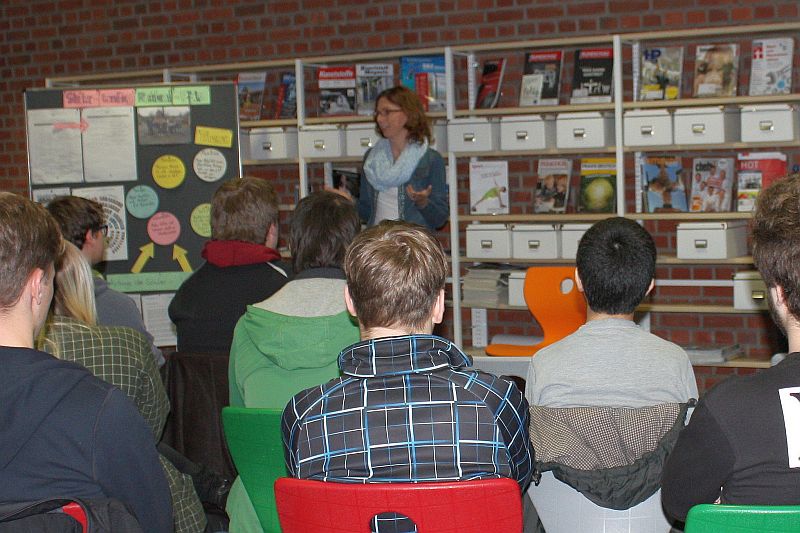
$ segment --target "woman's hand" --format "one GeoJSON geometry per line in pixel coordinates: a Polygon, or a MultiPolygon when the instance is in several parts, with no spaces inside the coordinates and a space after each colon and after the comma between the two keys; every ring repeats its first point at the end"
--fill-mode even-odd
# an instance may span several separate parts
{"type": "Polygon", "coordinates": [[[415,190],[410,183],[406,188],[406,192],[408,196],[415,204],[418,208],[422,209],[427,206],[429,201],[429,197],[432,191],[432,186],[430,185],[425,189],[419,191],[415,190]]]}
{"type": "Polygon", "coordinates": [[[345,189],[335,188],[326,185],[323,190],[330,192],[338,194],[346,198],[352,202],[354,202],[354,199],[348,190],[345,189]]]}

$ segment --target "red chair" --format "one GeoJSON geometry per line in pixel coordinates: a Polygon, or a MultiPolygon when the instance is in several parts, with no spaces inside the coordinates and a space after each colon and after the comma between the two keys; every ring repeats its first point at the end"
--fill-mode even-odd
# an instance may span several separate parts
{"type": "Polygon", "coordinates": [[[510,478],[498,478],[470,481],[419,483],[350,483],[328,482],[290,478],[279,478],[275,483],[275,495],[282,533],[305,533],[319,531],[334,533],[369,533],[371,519],[379,513],[396,512],[413,520],[419,533],[517,533],[522,531],[522,505],[519,485],[510,478]]]}

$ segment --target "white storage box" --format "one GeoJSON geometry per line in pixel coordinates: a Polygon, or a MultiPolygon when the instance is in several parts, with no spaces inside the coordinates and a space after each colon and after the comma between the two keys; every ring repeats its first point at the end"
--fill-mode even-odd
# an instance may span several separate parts
{"type": "Polygon", "coordinates": [[[667,110],[661,109],[653,110],[633,110],[624,112],[624,142],[626,146],[642,146],[669,145],[673,143],[672,118],[667,110]]]}
{"type": "Polygon", "coordinates": [[[511,228],[512,252],[512,257],[516,259],[555,259],[559,257],[560,247],[559,230],[557,225],[537,224],[513,224],[511,228]]]}
{"type": "Polygon", "coordinates": [[[511,238],[509,228],[504,224],[469,224],[466,229],[466,241],[467,257],[481,259],[490,258],[497,259],[504,258],[510,258],[511,254],[511,238]]]}
{"type": "Polygon", "coordinates": [[[360,157],[364,155],[369,148],[371,148],[380,137],[376,131],[376,126],[372,123],[366,124],[350,124],[345,127],[346,151],[346,156],[356,157],[360,157]]]}
{"type": "Polygon", "coordinates": [[[442,121],[433,122],[432,130],[434,141],[431,147],[443,155],[448,151],[447,124],[442,121]]]}
{"type": "Polygon", "coordinates": [[[697,108],[688,108],[676,109],[674,113],[674,141],[676,145],[687,144],[712,144],[739,141],[739,122],[738,111],[726,109],[719,107],[699,107],[697,108]]]}
{"type": "Polygon", "coordinates": [[[527,305],[524,298],[524,283],[526,275],[526,271],[514,271],[509,274],[508,281],[508,306],[520,306],[524,307],[527,305]]]}
{"type": "Polygon", "coordinates": [[[787,104],[775,104],[771,105],[762,105],[742,106],[741,111],[741,142],[766,142],[793,141],[797,139],[799,127],[798,118],[798,110],[787,104]]]}
{"type": "Polygon", "coordinates": [[[241,161],[245,161],[250,159],[250,134],[249,130],[244,129],[240,129],[239,134],[240,158],[241,161]]]}
{"type": "Polygon", "coordinates": [[[679,223],[677,227],[677,257],[681,259],[719,259],[743,256],[747,253],[747,221],[732,221],[730,222],[689,222],[679,223]]]}
{"type": "Polygon", "coordinates": [[[556,144],[558,148],[593,148],[606,147],[614,142],[614,132],[613,117],[599,112],[586,112],[584,113],[562,113],[557,116],[556,123],[556,144]]]}
{"type": "Polygon", "coordinates": [[[499,146],[499,124],[486,118],[464,118],[462,119],[454,119],[450,121],[447,127],[447,131],[448,147],[451,152],[467,152],[490,151],[497,150],[499,146]]]}
{"type": "Polygon", "coordinates": [[[500,150],[537,150],[553,147],[555,143],[555,120],[543,119],[540,115],[527,115],[523,116],[505,117],[500,119],[500,150]]]}
{"type": "Polygon", "coordinates": [[[738,310],[764,310],[768,308],[768,298],[766,286],[758,271],[742,271],[735,273],[733,278],[734,286],[734,308],[738,310]]]}
{"type": "Polygon", "coordinates": [[[302,127],[298,134],[299,142],[299,153],[304,157],[338,157],[344,154],[345,141],[344,130],[337,126],[325,125],[314,125],[302,127]]]}
{"type": "Polygon", "coordinates": [[[578,244],[583,235],[592,225],[588,223],[571,223],[562,225],[560,234],[561,238],[561,257],[567,259],[575,259],[577,254],[578,244]]]}
{"type": "Polygon", "coordinates": [[[268,160],[277,159],[296,158],[298,154],[298,134],[296,128],[292,128],[270,127],[271,128],[258,128],[249,130],[249,146],[248,159],[257,160],[268,160]]]}

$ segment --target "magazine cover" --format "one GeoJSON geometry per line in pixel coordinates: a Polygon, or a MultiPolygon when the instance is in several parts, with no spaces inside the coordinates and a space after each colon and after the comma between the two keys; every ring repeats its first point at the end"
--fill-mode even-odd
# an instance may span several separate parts
{"type": "Polygon", "coordinates": [[[350,195],[350,196],[356,204],[359,197],[360,185],[360,177],[358,172],[353,169],[342,169],[332,168],[332,188],[341,191],[350,195]]]}
{"type": "Polygon", "coordinates": [[[794,38],[759,39],[752,42],[751,55],[752,53],[749,95],[789,94],[791,92],[792,80],[792,64],[794,44],[794,38]]]}
{"type": "Polygon", "coordinates": [[[743,212],[755,210],[755,202],[760,191],[787,174],[787,155],[780,152],[746,152],[737,154],[737,211],[743,212]]]}
{"type": "Polygon", "coordinates": [[[320,67],[318,71],[318,78],[320,93],[320,116],[349,115],[354,114],[356,102],[356,75],[354,66],[338,66],[334,67],[320,67]]]}
{"type": "Polygon", "coordinates": [[[681,83],[683,59],[683,46],[673,46],[671,47],[659,47],[643,48],[641,55],[641,67],[640,100],[667,100],[679,98],[681,83]]]}
{"type": "Polygon", "coordinates": [[[642,167],[644,203],[648,212],[688,212],[686,188],[683,180],[681,158],[676,156],[645,156],[642,162],[642,167]]]}
{"type": "Polygon", "coordinates": [[[446,89],[445,62],[444,55],[432,55],[430,56],[404,56],[400,58],[400,72],[401,84],[415,91],[420,97],[426,111],[445,111],[446,89]]]}
{"type": "Polygon", "coordinates": [[[738,44],[715,44],[711,45],[697,45],[696,52],[693,91],[694,97],[709,97],[736,96],[738,79],[739,48],[738,44]]]}
{"type": "Polygon", "coordinates": [[[538,177],[534,194],[534,213],[564,213],[568,204],[571,178],[572,164],[571,159],[540,159],[538,163],[538,177]]]}
{"type": "Polygon", "coordinates": [[[591,103],[606,103],[612,101],[613,48],[593,48],[591,49],[581,49],[575,51],[575,64],[570,104],[591,103]]]}
{"type": "Polygon", "coordinates": [[[472,161],[470,165],[469,173],[470,193],[470,214],[509,214],[508,185],[508,161],[472,161]]]}
{"type": "Polygon", "coordinates": [[[281,82],[278,93],[278,98],[274,116],[275,119],[292,118],[296,118],[296,86],[295,75],[292,71],[281,74],[281,82]]]}
{"type": "Polygon", "coordinates": [[[525,59],[522,88],[520,92],[520,106],[531,105],[559,105],[560,79],[563,60],[563,50],[543,50],[526,53],[525,59]],[[541,75],[542,79],[538,97],[534,100],[527,98],[523,101],[526,77],[537,74],[541,75]]]}
{"type": "Polygon", "coordinates": [[[520,92],[519,106],[532,106],[541,104],[541,98],[544,82],[544,75],[540,73],[535,73],[533,74],[526,74],[522,76],[520,92]]]}
{"type": "Polygon", "coordinates": [[[596,213],[614,213],[616,203],[616,160],[612,158],[585,158],[581,160],[580,181],[580,193],[578,199],[578,211],[596,213]]]}
{"type": "Polygon", "coordinates": [[[372,115],[375,109],[375,106],[378,95],[383,91],[394,86],[394,65],[390,63],[374,64],[356,64],[356,98],[357,114],[362,115],[372,115]]]}
{"type": "Polygon", "coordinates": [[[239,116],[240,120],[260,120],[263,101],[263,97],[266,80],[266,72],[244,72],[238,74],[237,82],[238,88],[239,116]]]}
{"type": "Polygon", "coordinates": [[[484,61],[482,75],[480,85],[477,93],[475,109],[486,109],[496,107],[499,100],[505,70],[506,62],[506,58],[498,58],[484,61]]]}
{"type": "Polygon", "coordinates": [[[734,174],[734,158],[694,158],[692,163],[690,207],[690,212],[726,212],[731,211],[734,174]]]}

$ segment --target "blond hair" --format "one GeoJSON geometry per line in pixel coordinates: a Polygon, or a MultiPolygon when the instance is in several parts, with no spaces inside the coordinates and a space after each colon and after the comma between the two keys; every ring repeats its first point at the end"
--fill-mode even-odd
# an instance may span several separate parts
{"type": "Polygon", "coordinates": [[[91,269],[88,262],[75,245],[66,241],[63,256],[55,277],[54,311],[56,315],[71,317],[89,325],[96,325],[97,317],[93,277],[91,269]]]}

